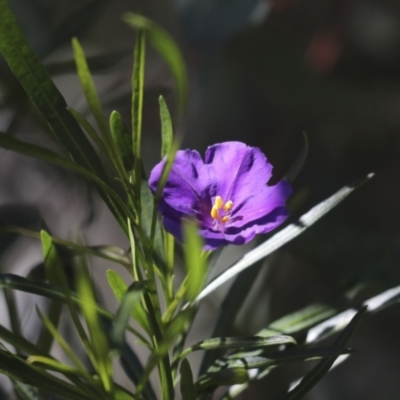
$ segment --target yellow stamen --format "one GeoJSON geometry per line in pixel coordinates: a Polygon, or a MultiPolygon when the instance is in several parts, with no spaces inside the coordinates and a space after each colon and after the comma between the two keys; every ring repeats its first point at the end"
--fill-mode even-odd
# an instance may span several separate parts
{"type": "Polygon", "coordinates": [[[229,212],[233,207],[233,203],[230,199],[229,201],[227,201],[223,207],[225,212],[229,212]]]}
{"type": "Polygon", "coordinates": [[[214,206],[218,208],[216,209],[221,209],[223,205],[223,201],[221,196],[216,196],[214,204],[216,205],[214,206]]]}
{"type": "Polygon", "coordinates": [[[213,219],[218,219],[219,217],[219,213],[218,209],[216,205],[215,204],[212,208],[211,213],[210,213],[213,219]]]}
{"type": "Polygon", "coordinates": [[[229,221],[230,219],[230,217],[229,216],[225,216],[221,218],[220,221],[221,223],[225,223],[229,221]]]}

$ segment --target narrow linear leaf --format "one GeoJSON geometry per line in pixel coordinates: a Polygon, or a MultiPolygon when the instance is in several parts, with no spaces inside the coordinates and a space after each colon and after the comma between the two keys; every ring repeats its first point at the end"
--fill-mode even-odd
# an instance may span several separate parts
{"type": "Polygon", "coordinates": [[[181,378],[180,383],[180,387],[182,398],[182,400],[196,400],[196,391],[194,386],[193,377],[192,371],[189,362],[185,359],[181,362],[180,370],[181,378]]]}
{"type": "Polygon", "coordinates": [[[186,296],[190,303],[194,300],[202,288],[206,277],[207,267],[205,259],[202,254],[203,242],[198,233],[198,225],[192,221],[183,221],[183,232],[184,244],[183,246],[186,272],[188,276],[186,296]]]}
{"type": "MultiPolygon", "coordinates": [[[[125,372],[131,381],[136,385],[139,383],[141,378],[142,378],[144,369],[140,361],[134,352],[129,345],[125,342],[123,349],[120,356],[121,364],[125,372]]],[[[150,400],[157,400],[155,393],[149,381],[148,381],[143,390],[145,399],[150,400]]]]}
{"type": "Polygon", "coordinates": [[[157,24],[143,16],[131,13],[127,13],[123,15],[123,20],[129,25],[135,29],[140,30],[144,30],[152,45],[164,59],[172,72],[175,82],[179,103],[179,114],[182,114],[186,106],[187,100],[187,77],[183,58],[175,42],[169,34],[157,24]]]}
{"type": "Polygon", "coordinates": [[[91,400],[91,397],[87,396],[84,392],[75,386],[68,383],[46,372],[35,366],[26,364],[25,361],[10,353],[4,351],[0,351],[0,373],[1,373],[13,379],[54,394],[66,397],[72,400],[91,400]]]}
{"type": "Polygon", "coordinates": [[[46,353],[44,352],[34,344],[29,341],[20,335],[10,331],[2,325],[0,325],[0,338],[14,347],[19,353],[34,354],[45,355],[46,353]]]}
{"type": "Polygon", "coordinates": [[[18,395],[21,400],[43,400],[43,399],[32,387],[15,380],[12,380],[15,391],[18,395]]]}
{"type": "MultiPolygon", "coordinates": [[[[52,241],[56,244],[70,250],[74,255],[91,255],[109,260],[121,264],[126,268],[130,268],[130,260],[125,250],[119,246],[107,245],[88,246],[84,246],[53,236],[51,236],[52,241]]],[[[7,226],[0,227],[0,232],[13,232],[31,237],[40,239],[40,232],[14,226],[7,225],[7,226]]],[[[36,273],[41,274],[40,268],[38,271],[31,271],[33,277],[36,273]]]]}
{"type": "Polygon", "coordinates": [[[172,145],[173,139],[173,128],[170,114],[168,108],[167,104],[162,96],[160,96],[159,99],[160,112],[161,130],[162,143],[161,152],[161,158],[165,157],[170,151],[172,145]]]}
{"type": "MultiPolygon", "coordinates": [[[[221,305],[219,315],[212,334],[213,337],[219,337],[226,336],[231,330],[238,314],[244,303],[247,295],[251,292],[251,289],[262,267],[262,261],[260,261],[252,268],[246,270],[238,275],[230,288],[221,305]]],[[[216,358],[220,357],[222,354],[221,350],[209,351],[205,353],[201,364],[199,374],[203,374],[216,358]]]]}
{"type": "MultiPolygon", "coordinates": [[[[118,210],[114,207],[114,212],[120,212],[120,208],[124,210],[125,215],[131,214],[122,200],[113,189],[109,187],[106,183],[93,173],[71,160],[67,159],[48,149],[30,143],[26,143],[3,133],[0,133],[0,147],[28,156],[37,158],[67,169],[77,173],[86,178],[102,189],[109,197],[113,199],[119,207],[118,210]]],[[[125,218],[123,224],[126,225],[125,218]]]]}
{"type": "Polygon", "coordinates": [[[287,334],[290,334],[312,326],[336,314],[338,312],[335,308],[325,304],[313,304],[299,311],[292,313],[281,318],[275,321],[268,326],[267,330],[271,330],[283,332],[287,334]]]}
{"type": "Polygon", "coordinates": [[[90,341],[96,361],[98,372],[104,388],[107,393],[112,393],[113,389],[112,369],[111,364],[108,342],[100,322],[92,284],[87,269],[87,267],[83,259],[81,259],[78,272],[77,281],[77,287],[79,295],[82,301],[80,305],[89,331],[90,341]]]}
{"type": "MultiPolygon", "coordinates": [[[[281,398],[283,400],[297,400],[302,398],[308,392],[322,379],[333,365],[338,356],[320,361],[309,373],[305,375],[297,386],[281,398]]],[[[356,314],[334,343],[334,347],[341,348],[345,345],[357,325],[365,313],[367,308],[365,306],[356,314]]]]}
{"type": "Polygon", "coordinates": [[[101,132],[104,138],[106,138],[108,134],[108,129],[107,124],[105,119],[100,101],[98,97],[85,55],[81,46],[77,38],[73,38],[72,43],[75,61],[77,70],[81,85],[83,89],[85,96],[91,111],[95,118],[101,132]]]}
{"type": "MultiPolygon", "coordinates": [[[[107,279],[110,286],[117,300],[121,302],[124,296],[128,289],[128,286],[120,275],[114,270],[109,269],[107,272],[107,279]]],[[[141,304],[135,303],[131,311],[131,315],[134,320],[145,330],[145,332],[151,335],[151,332],[146,313],[141,304]]]]}
{"type": "Polygon", "coordinates": [[[63,337],[60,334],[57,329],[49,319],[41,313],[39,309],[37,309],[38,316],[41,320],[46,328],[49,332],[59,344],[69,358],[81,372],[85,372],[85,368],[82,363],[63,337]]]}
{"type": "Polygon", "coordinates": [[[0,0],[0,13],[2,17],[0,21],[0,50],[11,69],[35,105],[48,123],[52,131],[73,157],[79,165],[83,166],[96,173],[102,178],[106,179],[105,173],[99,159],[94,150],[76,122],[66,109],[67,105],[64,99],[54,84],[38,58],[31,49],[26,39],[19,28],[15,19],[5,0],[0,0]]]}
{"type": "Polygon", "coordinates": [[[70,365],[63,364],[58,361],[48,357],[42,356],[30,356],[27,360],[27,364],[32,364],[36,363],[44,365],[44,369],[48,369],[52,371],[58,372],[64,374],[74,374],[79,375],[81,374],[79,370],[74,367],[68,366],[70,365]]]}
{"type": "Polygon", "coordinates": [[[235,368],[221,370],[214,373],[203,376],[196,382],[196,388],[198,392],[202,391],[205,389],[210,388],[215,389],[220,386],[228,386],[241,384],[246,383],[249,379],[249,374],[247,369],[239,367],[235,368]]]}
{"type": "Polygon", "coordinates": [[[132,83],[132,103],[131,107],[132,129],[132,150],[134,158],[134,173],[136,188],[136,193],[140,193],[140,185],[142,177],[141,143],[143,102],[144,91],[145,41],[145,35],[143,31],[139,31],[137,34],[134,52],[132,83]]]}
{"type": "Polygon", "coordinates": [[[225,271],[219,275],[205,287],[196,299],[196,303],[200,301],[226,282],[241,272],[255,264],[259,260],[267,256],[298,236],[311,226],[341,202],[358,187],[373,177],[373,174],[369,174],[366,178],[344,187],[332,196],[311,209],[296,222],[288,226],[280,231],[271,238],[246,254],[237,262],[225,271]]]}
{"type": "MultiPolygon", "coordinates": [[[[18,25],[8,5],[6,0],[0,0],[0,50],[11,70],[48,124],[51,130],[79,166],[89,171],[107,185],[108,181],[107,176],[100,160],[89,141],[74,118],[67,110],[67,104],[38,58],[33,52],[18,25]]],[[[126,218],[121,211],[121,205],[105,190],[104,185],[100,185],[96,181],[95,186],[101,196],[114,215],[125,232],[127,233],[126,218]]]]}
{"type": "Polygon", "coordinates": [[[134,160],[132,150],[132,138],[127,129],[125,125],[121,115],[117,111],[113,111],[110,116],[110,128],[113,141],[115,144],[118,153],[123,163],[124,167],[126,171],[132,170],[134,164],[134,160]]]}
{"type": "Polygon", "coordinates": [[[117,311],[116,316],[113,327],[110,334],[110,338],[114,346],[121,350],[125,341],[125,332],[128,324],[129,318],[132,312],[134,305],[139,303],[145,284],[142,280],[142,282],[133,282],[123,296],[121,303],[117,311]]]}
{"type": "Polygon", "coordinates": [[[67,109],[70,113],[75,119],[83,128],[90,137],[99,147],[106,156],[108,153],[107,149],[103,141],[99,136],[95,129],[94,128],[86,118],[80,113],[76,110],[70,107],[67,107],[67,109]]]}
{"type": "Polygon", "coordinates": [[[229,337],[215,338],[207,339],[196,344],[190,347],[193,350],[203,350],[224,349],[234,349],[241,348],[245,349],[254,348],[260,348],[268,346],[279,346],[285,344],[289,344],[296,345],[296,340],[290,336],[282,335],[277,335],[275,336],[263,337],[259,336],[239,337],[229,337]]]}

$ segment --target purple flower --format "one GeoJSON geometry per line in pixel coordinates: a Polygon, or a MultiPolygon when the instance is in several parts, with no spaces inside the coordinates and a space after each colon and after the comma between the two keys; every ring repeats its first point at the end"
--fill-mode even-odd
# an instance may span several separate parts
{"type": "MultiPolygon", "coordinates": [[[[159,208],[162,215],[165,229],[176,237],[181,239],[181,220],[185,218],[198,220],[199,234],[205,239],[205,249],[212,249],[229,244],[243,244],[249,242],[257,234],[269,232],[284,222],[288,215],[285,203],[292,190],[289,184],[283,180],[272,186],[266,185],[272,175],[272,167],[260,149],[238,142],[225,142],[208,147],[204,161],[196,150],[184,150],[178,151],[163,192],[159,208]]],[[[149,181],[150,190],[155,193],[165,163],[164,159],[152,169],[149,181]]]]}

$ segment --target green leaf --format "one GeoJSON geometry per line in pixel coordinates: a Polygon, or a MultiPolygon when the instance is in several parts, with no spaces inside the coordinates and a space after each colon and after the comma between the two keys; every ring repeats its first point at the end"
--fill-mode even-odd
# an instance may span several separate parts
{"type": "MultiPolygon", "coordinates": [[[[126,251],[122,247],[111,245],[84,246],[53,236],[51,236],[52,241],[56,244],[70,250],[74,255],[90,255],[108,260],[122,265],[126,268],[130,268],[131,263],[126,251]]],[[[8,226],[0,227],[0,234],[2,231],[9,232],[13,232],[31,237],[40,239],[40,233],[35,231],[15,226],[8,226]]],[[[34,281],[38,279],[43,280],[42,276],[43,275],[40,265],[37,269],[32,269],[30,273],[32,279],[30,280],[34,281]]]]}
{"type": "Polygon", "coordinates": [[[72,43],[75,61],[78,74],[80,81],[82,87],[87,101],[90,109],[96,120],[98,126],[104,138],[105,138],[109,135],[108,131],[108,127],[105,119],[100,101],[97,94],[91,74],[82,48],[77,38],[73,38],[72,43]]]}
{"type": "MultiPolygon", "coordinates": [[[[99,158],[77,122],[67,110],[67,104],[41,63],[28,44],[5,0],[0,0],[0,51],[14,74],[24,88],[28,95],[48,124],[51,130],[79,166],[91,172],[94,176],[98,177],[98,181],[108,182],[106,174],[99,158]]],[[[121,212],[121,205],[105,190],[104,186],[96,182],[95,185],[99,193],[118,221],[123,229],[127,233],[126,218],[121,212]]]]}
{"type": "Polygon", "coordinates": [[[67,107],[67,109],[70,113],[75,119],[83,128],[90,137],[99,147],[106,156],[108,153],[107,148],[104,143],[94,128],[84,116],[76,110],[70,107],[67,107]]]}
{"type": "Polygon", "coordinates": [[[43,369],[48,369],[52,371],[58,372],[65,375],[72,374],[80,375],[80,371],[74,367],[68,366],[70,365],[63,364],[58,361],[48,357],[44,356],[30,356],[27,360],[27,364],[32,364],[37,363],[42,365],[43,369]]]}
{"type": "Polygon", "coordinates": [[[205,287],[196,299],[196,303],[200,301],[209,294],[241,272],[255,264],[258,261],[266,257],[302,233],[335,207],[339,204],[358,187],[373,177],[373,174],[369,174],[366,178],[344,187],[336,193],[310,210],[305,214],[296,222],[288,226],[254,249],[247,253],[237,262],[219,275],[205,287]]]}
{"type": "Polygon", "coordinates": [[[137,34],[134,52],[134,59],[132,79],[132,103],[131,107],[132,129],[132,148],[134,159],[134,173],[136,188],[136,193],[140,193],[140,186],[142,178],[141,140],[142,128],[143,99],[144,91],[145,41],[145,36],[144,32],[140,31],[137,34]]]}
{"type": "MultiPolygon", "coordinates": [[[[288,393],[282,397],[282,400],[299,400],[315,386],[329,371],[338,356],[336,356],[320,361],[309,373],[303,377],[298,385],[288,393]]],[[[366,311],[366,307],[364,307],[356,314],[334,343],[334,347],[341,349],[346,343],[366,311]]]]}
{"type": "Polygon", "coordinates": [[[121,390],[120,390],[116,392],[114,396],[115,400],[134,400],[134,397],[128,394],[121,390]]]}
{"type": "MultiPolygon", "coordinates": [[[[125,372],[132,382],[136,385],[138,384],[143,375],[143,367],[135,353],[126,342],[120,356],[122,366],[125,372]]],[[[148,381],[144,388],[145,399],[150,400],[158,400],[151,385],[149,381],[148,381]]]]}
{"type": "Polygon", "coordinates": [[[146,181],[142,181],[141,184],[141,219],[143,231],[146,236],[149,240],[153,240],[153,248],[156,254],[158,263],[164,266],[164,248],[162,234],[162,230],[160,225],[157,220],[157,209],[154,213],[154,198],[152,194],[146,181]],[[152,221],[154,217],[156,220],[152,221]],[[153,223],[156,225],[153,227],[153,223]],[[154,231],[152,233],[152,228],[154,231]]]}
{"type": "MultiPolygon", "coordinates": [[[[77,173],[86,178],[102,189],[113,201],[113,204],[118,204],[118,208],[116,205],[111,211],[115,213],[119,213],[121,209],[124,211],[125,215],[129,215],[129,211],[122,200],[112,188],[97,176],[90,171],[80,166],[72,160],[67,159],[48,149],[30,143],[26,143],[0,132],[0,147],[11,150],[24,155],[37,158],[67,169],[77,173]]],[[[121,216],[124,225],[126,225],[125,217],[121,216]]]]}
{"type": "Polygon", "coordinates": [[[173,141],[173,128],[170,114],[168,108],[167,104],[162,96],[160,96],[159,99],[160,112],[161,130],[162,141],[161,154],[161,158],[167,156],[170,151],[173,141]]]}
{"type": "Polygon", "coordinates": [[[187,287],[187,291],[186,295],[189,302],[192,302],[196,297],[202,288],[204,283],[207,271],[207,265],[205,258],[202,254],[203,242],[198,233],[198,228],[197,224],[191,221],[183,221],[183,232],[184,244],[183,246],[186,272],[188,276],[187,287]]]}
{"type": "Polygon", "coordinates": [[[275,321],[268,326],[267,330],[272,330],[282,332],[289,334],[308,328],[315,325],[320,322],[336,314],[337,310],[329,305],[323,304],[313,304],[299,311],[292,313],[281,318],[275,321]]]}
{"type": "Polygon", "coordinates": [[[211,387],[226,386],[236,385],[245,383],[249,380],[249,376],[248,372],[246,368],[236,367],[238,368],[221,370],[212,374],[208,374],[200,378],[196,383],[196,387],[197,391],[203,391],[203,390],[211,387]]]}
{"type": "Polygon", "coordinates": [[[228,349],[234,349],[243,348],[241,349],[263,348],[269,346],[278,346],[291,344],[292,345],[296,345],[296,340],[290,336],[282,335],[277,335],[273,336],[265,337],[260,336],[238,337],[227,337],[215,338],[207,339],[196,344],[191,347],[192,351],[199,350],[228,349]]]}
{"type": "MultiPolygon", "coordinates": [[[[5,288],[12,289],[34,294],[56,300],[67,302],[67,295],[58,287],[44,283],[36,284],[25,278],[12,274],[0,274],[0,288],[5,288]]],[[[96,304],[96,309],[99,315],[111,321],[114,321],[114,316],[108,311],[96,304]]],[[[77,305],[81,305],[83,301],[76,293],[70,291],[70,301],[77,305]]],[[[129,330],[142,340],[144,343],[147,340],[138,332],[134,329],[130,327],[129,330]]]]}
{"type": "Polygon", "coordinates": [[[181,377],[180,381],[180,385],[182,400],[196,400],[196,391],[194,386],[193,377],[192,371],[189,362],[185,359],[181,362],[180,371],[181,377]]]}
{"type": "Polygon", "coordinates": [[[34,344],[29,341],[19,334],[10,331],[6,328],[0,324],[0,338],[14,347],[19,352],[29,354],[38,354],[45,355],[46,353],[44,352],[34,344]]]}
{"type": "Polygon", "coordinates": [[[100,322],[92,284],[84,261],[82,258],[78,269],[77,284],[77,288],[81,301],[80,305],[87,325],[90,337],[90,341],[95,359],[96,363],[95,364],[104,388],[107,393],[111,393],[113,390],[112,369],[109,351],[108,341],[100,322]]]}
{"type": "Polygon", "coordinates": [[[69,345],[66,341],[60,334],[57,329],[54,325],[51,320],[42,314],[38,308],[37,311],[39,317],[48,331],[54,338],[58,343],[65,353],[69,358],[81,372],[85,373],[85,368],[78,357],[73,351],[69,345]]]}
{"type": "Polygon", "coordinates": [[[21,330],[20,329],[20,325],[19,314],[16,301],[14,294],[11,290],[5,289],[4,290],[4,295],[7,307],[8,314],[12,331],[17,335],[19,335],[21,330]]]}
{"type": "Polygon", "coordinates": [[[119,155],[123,163],[125,170],[129,171],[133,169],[134,161],[132,150],[132,139],[125,125],[121,115],[117,111],[113,111],[110,116],[110,128],[112,136],[114,142],[119,155]]]}
{"type": "Polygon", "coordinates": [[[122,19],[128,24],[135,29],[145,31],[148,38],[153,46],[160,54],[164,59],[168,65],[173,75],[176,87],[179,102],[178,105],[178,109],[180,114],[184,111],[187,101],[187,78],[184,61],[178,47],[172,38],[167,32],[154,22],[143,16],[131,13],[125,13],[122,19]]]}
{"type": "Polygon", "coordinates": [[[24,383],[43,390],[63,397],[67,397],[72,400],[91,400],[91,397],[87,396],[85,392],[75,386],[68,383],[42,370],[38,367],[31,365],[27,365],[24,360],[8,352],[0,351],[0,372],[14,380],[20,381],[24,383]]]}
{"type": "Polygon", "coordinates": [[[133,282],[123,296],[121,303],[117,311],[116,316],[113,327],[111,331],[110,338],[112,342],[117,348],[121,349],[125,341],[125,332],[128,324],[129,318],[132,312],[134,306],[139,303],[145,284],[142,280],[141,282],[133,282]]]}
{"type": "MultiPolygon", "coordinates": [[[[221,304],[219,315],[212,336],[217,337],[225,336],[231,332],[237,316],[245,301],[246,297],[251,291],[252,286],[256,279],[262,267],[262,261],[259,261],[256,266],[239,274],[230,288],[228,293],[221,304]]],[[[221,357],[221,351],[209,351],[204,354],[200,369],[199,374],[203,374],[216,358],[221,357]]]]}
{"type": "Polygon", "coordinates": [[[43,398],[38,394],[36,390],[35,390],[31,387],[20,382],[15,380],[12,380],[15,391],[18,395],[21,400],[43,400],[43,398]]]}
{"type": "MultiPolygon", "coordinates": [[[[124,296],[128,289],[127,285],[121,276],[114,270],[109,269],[107,272],[107,279],[110,286],[117,300],[121,302],[124,296]]],[[[131,315],[134,320],[145,330],[145,332],[151,335],[151,331],[149,325],[147,316],[145,311],[140,303],[135,303],[131,311],[131,315]]]]}
{"type": "Polygon", "coordinates": [[[33,52],[18,26],[14,17],[5,0],[0,0],[0,13],[2,17],[0,21],[0,50],[12,71],[23,87],[35,105],[46,120],[54,134],[66,148],[79,165],[83,166],[105,179],[105,173],[99,159],[94,150],[76,122],[66,109],[67,105],[64,99],[54,84],[38,58],[33,52]]]}

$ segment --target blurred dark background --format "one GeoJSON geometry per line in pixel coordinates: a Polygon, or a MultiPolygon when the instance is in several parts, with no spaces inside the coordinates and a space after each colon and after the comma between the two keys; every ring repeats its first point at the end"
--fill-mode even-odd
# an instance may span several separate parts
{"type": "MultiPolygon", "coordinates": [[[[274,166],[274,181],[282,178],[304,146],[303,131],[308,135],[309,153],[303,169],[296,180],[290,206],[293,219],[343,186],[373,171],[376,176],[309,231],[282,249],[265,280],[258,303],[264,298],[267,303],[266,311],[244,321],[239,318],[232,334],[253,334],[273,319],[313,302],[322,301],[338,292],[350,282],[366,282],[370,296],[400,284],[400,235],[400,2],[393,0],[170,0],[166,1],[148,0],[8,0],[32,46],[42,59],[71,107],[88,114],[72,61],[70,38],[77,35],[86,51],[106,113],[119,109],[129,124],[131,63],[134,32],[121,22],[120,15],[126,11],[141,13],[155,20],[178,41],[187,64],[190,86],[188,110],[176,127],[177,134],[184,135],[184,146],[204,152],[207,146],[220,141],[239,140],[261,148],[274,166]]],[[[44,219],[54,235],[71,239],[83,232],[88,243],[127,244],[117,226],[87,183],[70,173],[0,149],[0,223],[11,223],[36,230],[44,219]]],[[[350,343],[357,352],[321,382],[306,398],[327,400],[340,399],[394,400],[399,398],[400,348],[400,308],[395,306],[362,321],[350,343]]],[[[0,129],[19,138],[62,151],[46,133],[21,88],[1,60],[0,65],[0,129]]],[[[160,128],[158,113],[158,96],[163,93],[173,113],[177,106],[172,78],[163,60],[149,47],[147,53],[143,146],[147,171],[159,160],[160,128]]],[[[0,244],[1,269],[25,275],[40,259],[40,246],[32,239],[4,236],[0,244]]],[[[298,366],[274,371],[271,376],[242,395],[241,399],[273,399],[306,368],[298,366]]],[[[34,338],[27,309],[24,324],[26,335],[34,338]]],[[[202,321],[205,336],[210,334],[212,319],[202,321]]],[[[99,281],[104,280],[104,274],[99,273],[99,281]]]]}

